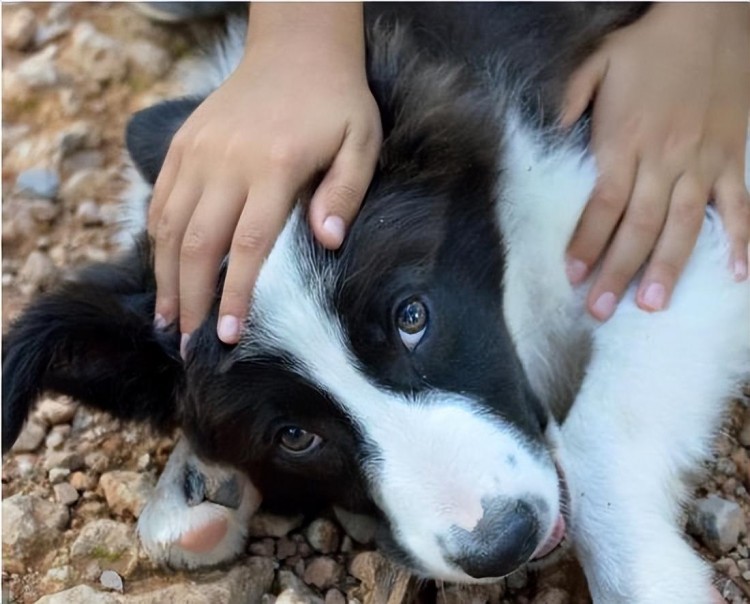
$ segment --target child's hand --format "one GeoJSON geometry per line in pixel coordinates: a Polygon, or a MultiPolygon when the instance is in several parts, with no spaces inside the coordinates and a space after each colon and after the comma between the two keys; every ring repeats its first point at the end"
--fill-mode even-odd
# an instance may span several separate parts
{"type": "Polygon", "coordinates": [[[156,325],[167,325],[178,318],[184,345],[190,333],[199,326],[212,305],[222,257],[230,251],[217,328],[221,341],[237,343],[259,269],[280,232],[301,190],[318,174],[326,174],[311,201],[309,219],[317,240],[330,249],[338,248],[364,197],[376,164],[382,134],[379,113],[366,81],[362,6],[352,3],[340,5],[252,5],[245,58],[228,80],[199,106],[174,137],[154,190],[149,216],[149,231],[155,240],[156,325]]]}
{"type": "Polygon", "coordinates": [[[608,320],[626,287],[647,259],[647,266],[637,292],[638,306],[649,311],[666,308],[677,280],[693,248],[702,223],[707,202],[714,199],[731,240],[731,269],[737,281],[747,278],[750,207],[744,176],[745,144],[750,106],[750,6],[710,4],[655,4],[642,19],[610,36],[601,48],[571,77],[561,123],[570,126],[582,113],[595,94],[592,144],[601,175],[568,249],[568,276],[574,284],[582,281],[605,251],[601,270],[590,289],[587,304],[591,313],[600,320],[608,320]]]}

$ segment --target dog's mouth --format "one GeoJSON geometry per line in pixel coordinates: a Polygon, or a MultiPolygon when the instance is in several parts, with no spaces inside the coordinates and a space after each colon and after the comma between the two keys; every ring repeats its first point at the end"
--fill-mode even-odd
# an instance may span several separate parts
{"type": "Polygon", "coordinates": [[[558,549],[564,541],[566,534],[566,528],[565,513],[568,508],[569,498],[569,493],[564,473],[558,462],[555,462],[559,482],[560,496],[560,512],[550,535],[547,540],[540,545],[531,557],[531,561],[538,561],[544,559],[558,549]]]}

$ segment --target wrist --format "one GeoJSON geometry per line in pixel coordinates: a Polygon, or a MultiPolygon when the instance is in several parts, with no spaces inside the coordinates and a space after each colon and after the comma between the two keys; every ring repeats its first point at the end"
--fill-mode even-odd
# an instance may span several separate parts
{"type": "Polygon", "coordinates": [[[279,58],[287,63],[324,64],[344,69],[353,68],[364,73],[365,49],[362,3],[348,3],[252,3],[250,10],[245,57],[279,58]]]}

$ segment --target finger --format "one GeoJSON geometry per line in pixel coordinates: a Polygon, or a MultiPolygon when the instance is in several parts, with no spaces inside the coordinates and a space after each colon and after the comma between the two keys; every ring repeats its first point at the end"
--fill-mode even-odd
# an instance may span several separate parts
{"type": "Polygon", "coordinates": [[[750,198],[741,172],[730,171],[721,176],[714,187],[714,197],[716,205],[722,218],[722,222],[731,242],[730,267],[736,281],[742,281],[748,278],[748,245],[750,237],[750,198]]]}
{"type": "Polygon", "coordinates": [[[694,247],[704,219],[710,188],[686,173],[677,182],[673,190],[665,224],[657,244],[638,289],[636,300],[639,307],[650,312],[664,309],[669,303],[676,283],[694,247]]]}
{"type": "Polygon", "coordinates": [[[568,128],[579,119],[591,101],[600,83],[603,79],[607,71],[608,61],[604,53],[597,53],[582,64],[573,74],[570,78],[563,96],[563,105],[560,118],[560,125],[564,128],[568,128]]]}
{"type": "Polygon", "coordinates": [[[180,249],[179,262],[179,299],[180,329],[182,333],[188,335],[198,328],[208,313],[215,298],[221,263],[229,249],[246,197],[246,192],[238,189],[222,188],[215,188],[206,190],[195,208],[184,235],[180,249]]]}
{"type": "Polygon", "coordinates": [[[613,154],[602,151],[600,155],[599,168],[600,176],[590,199],[585,207],[567,250],[567,274],[571,283],[577,284],[582,282],[603,253],[625,211],[633,189],[637,166],[636,160],[634,155],[617,152],[613,154]]]}
{"type": "Polygon", "coordinates": [[[297,191],[284,187],[271,190],[264,188],[251,191],[246,202],[233,236],[220,307],[217,328],[218,337],[227,344],[235,344],[239,341],[241,330],[257,277],[263,262],[270,251],[287,218],[297,191]]]}
{"type": "Polygon", "coordinates": [[[181,163],[181,154],[175,152],[170,148],[152,190],[152,194],[148,210],[148,232],[154,237],[167,201],[178,179],[179,170],[181,163]]]}
{"type": "Polygon", "coordinates": [[[201,196],[201,191],[199,187],[186,179],[179,179],[165,204],[153,234],[154,238],[154,270],[157,288],[155,307],[155,322],[158,327],[164,327],[177,319],[179,310],[179,257],[184,234],[194,210],[201,196]]]}
{"type": "Polygon", "coordinates": [[[592,315],[601,321],[607,320],[612,314],[623,293],[648,256],[661,232],[666,217],[673,179],[664,177],[657,171],[647,168],[641,164],[631,200],[621,223],[604,259],[601,270],[590,290],[587,301],[588,308],[592,315]]]}
{"type": "Polygon", "coordinates": [[[341,148],[333,163],[317,189],[310,204],[309,219],[313,232],[320,243],[328,249],[338,249],[343,242],[347,229],[357,214],[371,181],[379,154],[381,137],[378,129],[376,133],[365,137],[349,136],[345,139],[341,148]]]}

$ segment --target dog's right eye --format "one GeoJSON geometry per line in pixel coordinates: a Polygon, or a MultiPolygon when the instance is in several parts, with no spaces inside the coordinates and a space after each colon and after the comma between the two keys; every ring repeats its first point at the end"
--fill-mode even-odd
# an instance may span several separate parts
{"type": "Polygon", "coordinates": [[[319,446],[322,442],[321,437],[296,426],[287,426],[280,431],[279,436],[279,445],[288,452],[297,455],[310,452],[319,446]]]}

